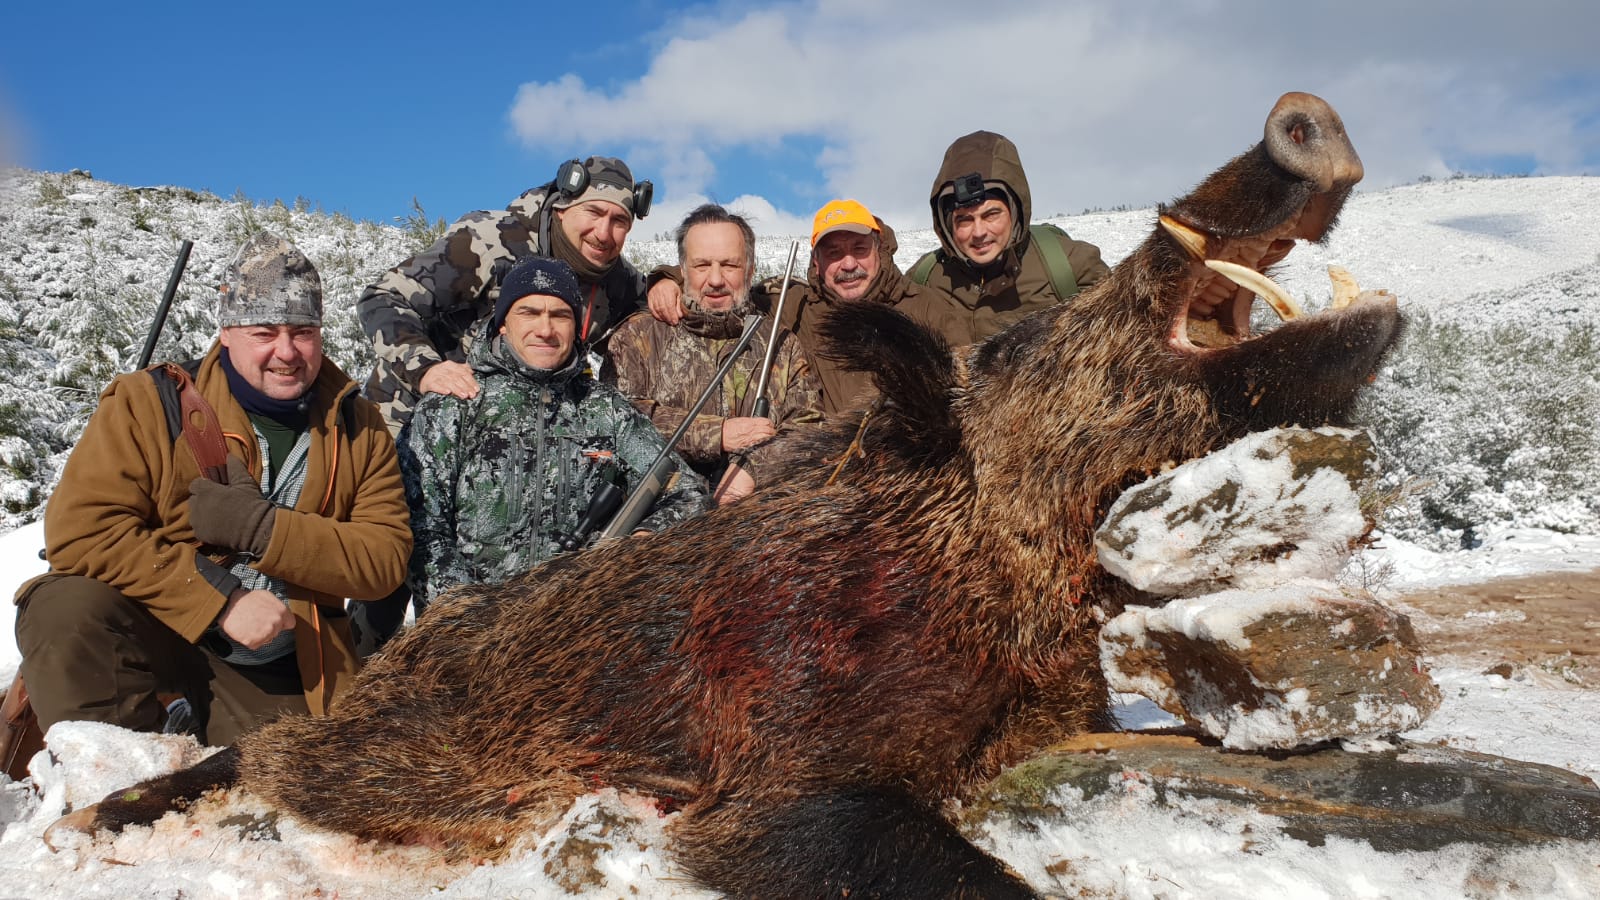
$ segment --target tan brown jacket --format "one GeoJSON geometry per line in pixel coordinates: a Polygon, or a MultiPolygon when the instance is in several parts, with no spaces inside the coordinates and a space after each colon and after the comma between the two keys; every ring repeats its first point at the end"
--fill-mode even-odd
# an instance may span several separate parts
{"type": "MultiPolygon", "coordinates": [[[[197,642],[221,612],[227,599],[216,584],[219,567],[202,562],[188,518],[189,485],[201,472],[183,439],[172,440],[155,382],[146,371],[117,377],[105,390],[50,499],[45,516],[46,553],[52,572],[85,576],[113,586],[191,642],[197,642]]],[[[296,625],[296,650],[309,708],[322,714],[359,667],[342,605],[345,597],[369,599],[385,596],[403,581],[412,542],[394,444],[375,405],[351,394],[357,386],[326,358],[312,389],[310,457],[300,500],[293,510],[278,509],[269,546],[256,568],[285,580],[296,625]]],[[[248,416],[231,394],[214,344],[194,378],[203,397],[215,408],[231,453],[240,456],[258,479],[263,466],[248,416]]]]}
{"type": "MultiPolygon", "coordinates": [[[[796,334],[809,357],[820,385],[823,415],[830,420],[849,410],[863,405],[876,398],[877,391],[870,374],[848,370],[841,361],[829,356],[820,332],[822,321],[839,301],[824,290],[818,265],[812,258],[805,283],[795,281],[786,300],[782,320],[783,326],[796,334]]],[[[893,258],[898,248],[897,238],[892,228],[875,216],[880,229],[879,250],[879,273],[860,302],[881,302],[895,307],[928,324],[913,308],[921,308],[914,299],[930,293],[900,271],[893,258]]],[[[769,314],[777,303],[782,280],[774,277],[758,287],[752,296],[755,306],[769,314]]]]}

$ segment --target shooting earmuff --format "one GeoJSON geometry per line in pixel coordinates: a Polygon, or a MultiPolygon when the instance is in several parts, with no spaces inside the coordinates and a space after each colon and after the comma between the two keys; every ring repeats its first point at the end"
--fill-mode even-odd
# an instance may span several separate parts
{"type": "MultiPolygon", "coordinates": [[[[556,190],[564,197],[572,197],[582,193],[589,185],[590,177],[587,169],[582,160],[572,159],[560,164],[555,181],[556,190]]],[[[650,209],[653,197],[653,184],[649,181],[641,181],[632,184],[632,212],[634,217],[640,219],[646,217],[650,209]]]]}

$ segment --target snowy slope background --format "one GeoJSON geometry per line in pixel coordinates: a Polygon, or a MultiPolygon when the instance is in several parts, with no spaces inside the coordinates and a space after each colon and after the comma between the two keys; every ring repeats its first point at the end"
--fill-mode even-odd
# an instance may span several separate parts
{"type": "MultiPolygon", "coordinates": [[[[1313,309],[1327,302],[1326,263],[1343,264],[1368,288],[1389,288],[1413,318],[1409,340],[1379,379],[1364,413],[1395,485],[1407,494],[1364,566],[1389,569],[1389,590],[1533,572],[1600,569],[1600,367],[1595,340],[1600,252],[1600,177],[1433,181],[1354,197],[1328,247],[1299,247],[1277,278],[1313,309]]],[[[0,595],[42,567],[36,516],[105,379],[132,366],[181,238],[195,240],[195,253],[157,358],[198,355],[215,336],[208,303],[223,264],[245,234],[265,226],[294,240],[319,264],[328,293],[328,354],[357,378],[371,363],[350,308],[364,283],[428,241],[436,223],[421,215],[392,227],[319,214],[308,201],[258,205],[171,188],[127,188],[76,174],[11,172],[0,206],[0,533],[0,595]]],[[[497,865],[448,864],[420,848],[376,848],[279,820],[276,841],[251,833],[249,798],[129,834],[109,846],[76,842],[52,855],[39,840],[43,829],[67,808],[193,757],[194,743],[71,722],[51,732],[57,763],[37,759],[34,783],[5,783],[0,797],[0,894],[34,897],[505,896],[708,896],[685,882],[662,851],[664,820],[640,800],[605,792],[584,798],[547,834],[530,836],[497,865]],[[583,882],[566,859],[599,849],[598,877],[583,882]]],[[[1073,895],[1148,897],[1590,897],[1600,895],[1600,869],[1590,847],[1574,845],[1387,855],[1339,838],[1316,848],[1280,835],[1269,816],[1241,814],[1202,803],[1161,810],[1133,785],[1097,799],[1083,827],[988,834],[986,846],[1029,875],[1065,871],[1073,895]]],[[[1512,679],[1444,665],[1434,668],[1446,705],[1410,738],[1552,764],[1600,779],[1600,689],[1525,672],[1512,679]]],[[[1114,264],[1149,234],[1153,209],[1052,217],[1075,236],[1094,242],[1114,264]]],[[[672,260],[670,243],[635,239],[628,253],[641,266],[672,260]]],[[[930,231],[900,231],[902,267],[936,243],[930,231]]],[[[767,275],[780,270],[789,239],[768,236],[759,251],[767,275]]],[[[9,626],[0,642],[0,676],[9,681],[18,661],[9,626]]],[[[1151,706],[1131,701],[1121,716],[1130,727],[1162,720],[1151,706]]]]}
{"type": "MultiPolygon", "coordinates": [[[[1493,527],[1528,527],[1600,535],[1600,251],[1600,177],[1549,177],[1426,182],[1353,197],[1327,247],[1301,245],[1278,270],[1278,279],[1312,309],[1328,302],[1327,264],[1343,264],[1367,287],[1393,291],[1412,318],[1407,339],[1371,391],[1362,416],[1384,451],[1390,487],[1406,486],[1408,496],[1386,522],[1391,532],[1437,550],[1474,545],[1493,527]]],[[[262,205],[170,187],[134,188],[97,181],[85,174],[6,171],[0,176],[0,530],[34,521],[103,384],[135,362],[181,239],[196,241],[187,273],[155,358],[199,356],[216,336],[210,305],[223,265],[246,236],[264,227],[295,241],[317,264],[326,284],[328,356],[359,380],[371,369],[371,352],[354,319],[354,299],[379,273],[431,241],[443,223],[418,212],[406,223],[383,225],[320,213],[305,198],[262,205]]],[[[1108,262],[1121,260],[1151,231],[1153,209],[1057,216],[1048,220],[1099,246],[1108,262]]],[[[626,252],[642,268],[676,260],[670,241],[645,239],[643,223],[626,252]]],[[[937,244],[931,230],[899,230],[901,268],[937,244]]],[[[767,275],[781,273],[789,238],[762,237],[758,263],[767,275]]]]}

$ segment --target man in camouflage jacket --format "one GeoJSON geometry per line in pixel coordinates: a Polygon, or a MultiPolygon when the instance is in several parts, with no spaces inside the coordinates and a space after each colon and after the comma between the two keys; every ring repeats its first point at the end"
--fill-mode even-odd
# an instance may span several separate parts
{"type": "MultiPolygon", "coordinates": [[[[692,211],[675,232],[685,287],[681,300],[683,317],[671,326],[643,312],[630,317],[615,334],[604,375],[666,434],[674,432],[738,343],[746,315],[751,312],[749,285],[754,268],[755,237],[747,221],[715,204],[706,204],[692,211]]],[[[767,383],[768,417],[755,415],[758,384],[773,327],[769,316],[758,327],[754,338],[685,433],[677,448],[697,471],[718,487],[715,496],[719,503],[735,500],[777,475],[783,437],[822,420],[820,392],[805,351],[787,329],[778,328],[778,347],[767,383]]]]}
{"type": "MultiPolygon", "coordinates": [[[[584,303],[569,267],[558,261],[529,256],[508,273],[492,318],[471,346],[468,359],[480,388],[471,399],[442,393],[425,395],[400,438],[400,456],[415,543],[410,580],[419,608],[455,584],[504,581],[561,552],[561,539],[574,531],[596,489],[607,480],[627,490],[638,484],[665,444],[655,428],[613,388],[589,377],[583,343],[574,336],[584,303]]],[[[704,511],[705,483],[679,459],[679,477],[660,498],[635,531],[655,531],[704,511]]]]}
{"type": "Polygon", "coordinates": [[[387,272],[361,295],[356,309],[362,328],[373,341],[378,362],[365,388],[366,396],[378,404],[392,431],[398,433],[424,393],[448,393],[466,400],[478,388],[471,367],[464,361],[468,337],[495,306],[503,277],[515,262],[532,254],[564,260],[576,274],[584,295],[578,322],[578,339],[598,349],[611,329],[643,303],[644,277],[620,256],[633,220],[649,211],[649,182],[635,184],[626,163],[610,157],[590,157],[579,166],[575,161],[562,167],[558,181],[528,190],[500,211],[475,211],[459,219],[436,243],[387,272]]]}

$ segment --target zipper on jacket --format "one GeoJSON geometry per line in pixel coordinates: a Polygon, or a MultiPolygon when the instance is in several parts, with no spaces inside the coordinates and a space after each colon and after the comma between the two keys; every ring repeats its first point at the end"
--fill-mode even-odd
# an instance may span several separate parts
{"type": "MultiPolygon", "coordinates": [[[[541,385],[536,413],[534,472],[541,481],[545,470],[544,462],[547,439],[546,430],[547,408],[551,402],[551,392],[548,385],[541,385]]],[[[543,501],[543,492],[541,488],[533,515],[526,530],[530,559],[536,558],[538,543],[545,539],[543,526],[549,510],[545,509],[543,501]]]]}
{"type": "MultiPolygon", "coordinates": [[[[526,480],[526,470],[525,461],[527,457],[525,421],[515,421],[515,427],[509,429],[511,439],[509,443],[504,475],[505,480],[501,487],[506,500],[506,526],[514,528],[523,513],[523,485],[526,480]]],[[[516,419],[522,420],[521,408],[516,419]]]]}

